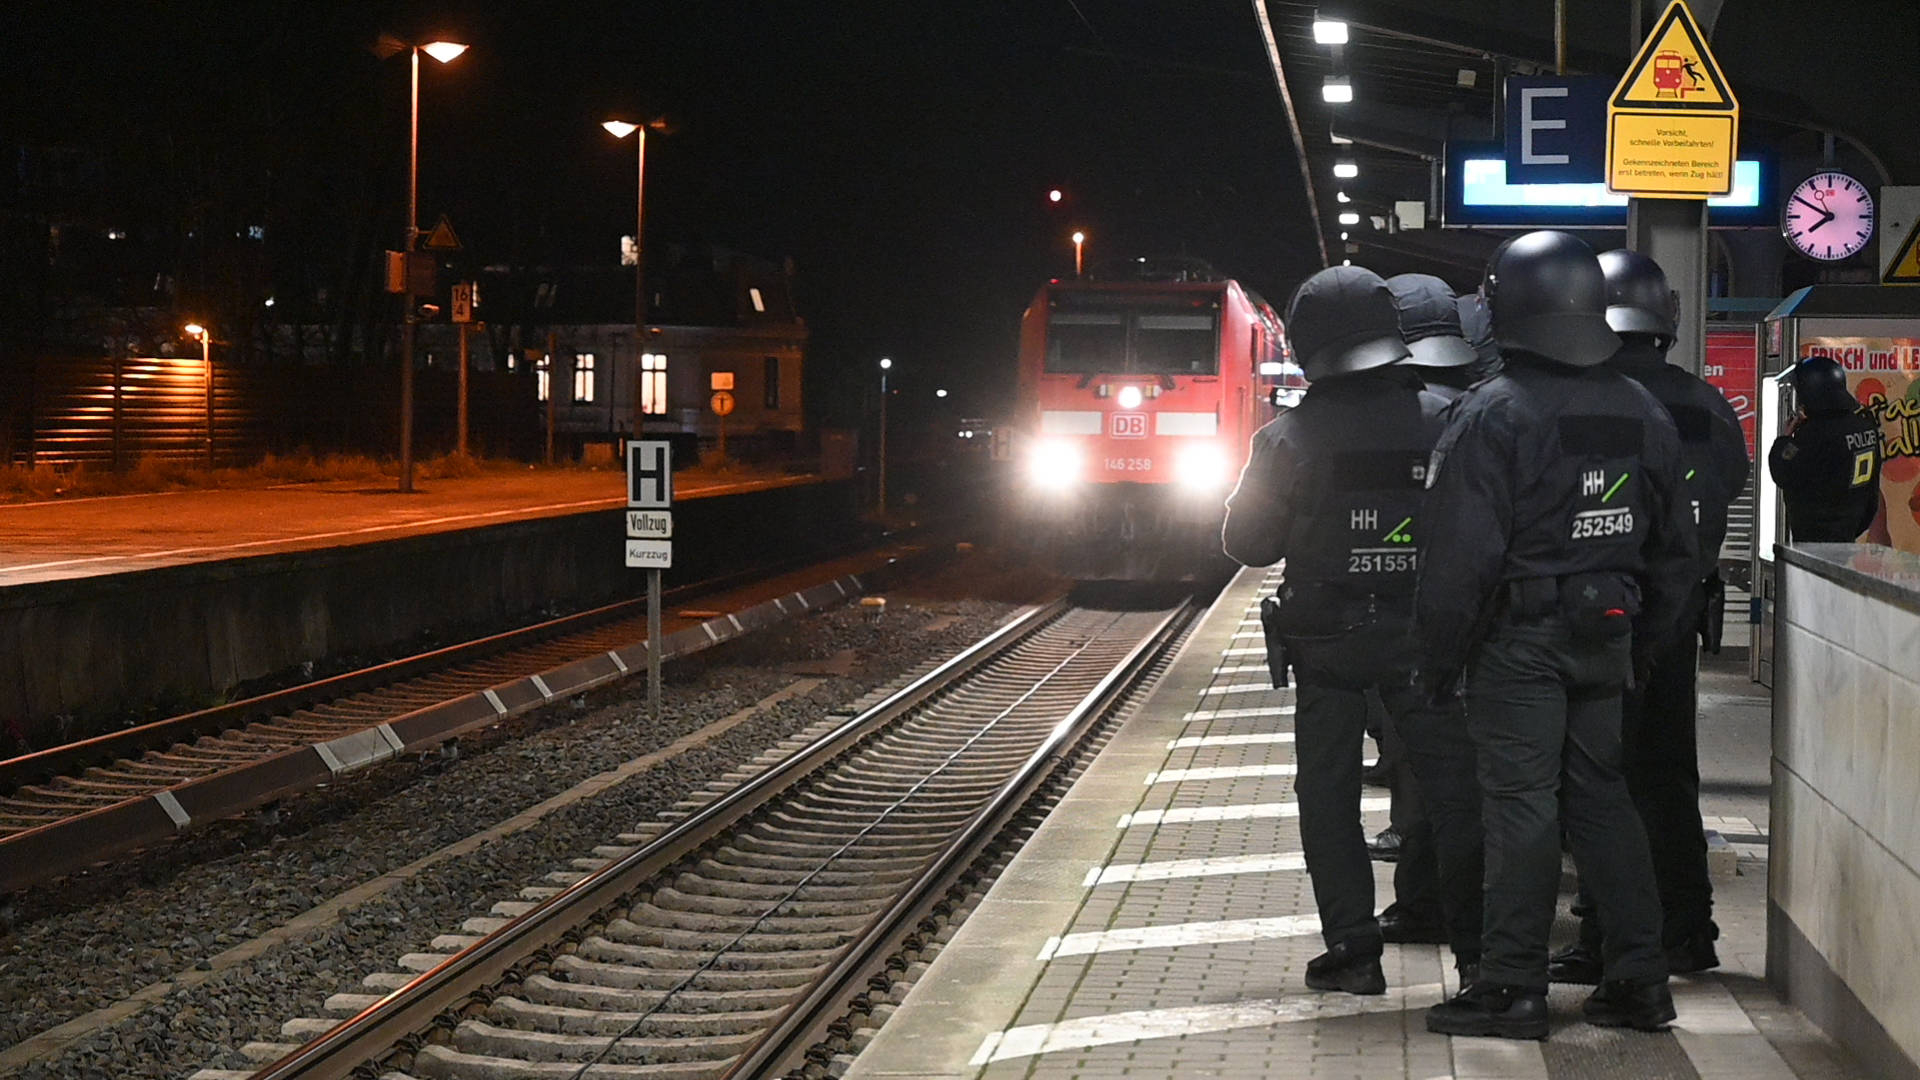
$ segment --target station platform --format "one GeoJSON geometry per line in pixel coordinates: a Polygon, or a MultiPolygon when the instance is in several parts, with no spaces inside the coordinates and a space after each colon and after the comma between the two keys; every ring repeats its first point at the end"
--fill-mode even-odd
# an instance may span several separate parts
{"type": "MultiPolygon", "coordinates": [[[[1592,1027],[1579,1019],[1586,987],[1554,987],[1552,1035],[1544,1042],[1455,1038],[1426,1032],[1423,1010],[1457,989],[1444,946],[1387,945],[1388,992],[1383,998],[1314,992],[1303,986],[1304,964],[1323,949],[1299,840],[1293,788],[1293,692],[1268,687],[1256,605],[1276,580],[1269,570],[1247,570],[1235,578],[1190,637],[1165,678],[1120,729],[966,919],[849,1068],[852,1078],[1308,1077],[1359,1080],[1565,1080],[1622,1077],[1686,1080],[1837,1080],[1868,1075],[1764,983],[1770,700],[1734,660],[1712,658],[1702,677],[1703,809],[1712,832],[1721,969],[1672,980],[1680,1020],[1667,1032],[1652,1034],[1592,1027]]],[[[1387,825],[1386,791],[1367,787],[1362,812],[1369,835],[1387,825]]],[[[1376,908],[1391,902],[1391,865],[1376,862],[1376,908]]],[[[1569,875],[1555,945],[1572,938],[1569,875]]]]}
{"type": "MultiPolygon", "coordinates": [[[[0,504],[0,588],[261,555],[288,553],[622,507],[626,499],[624,474],[618,470],[545,469],[491,472],[467,477],[420,480],[412,494],[399,494],[394,480],[304,483],[241,489],[193,490],[0,504]]],[[[687,500],[817,482],[811,476],[722,477],[691,470],[676,475],[676,500],[687,500]]]]}

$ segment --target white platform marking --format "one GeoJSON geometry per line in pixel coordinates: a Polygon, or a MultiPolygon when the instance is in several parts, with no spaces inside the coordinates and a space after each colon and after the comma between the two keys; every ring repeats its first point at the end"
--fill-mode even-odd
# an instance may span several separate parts
{"type": "Polygon", "coordinates": [[[1241,630],[1231,635],[1232,639],[1264,639],[1264,633],[1258,630],[1250,631],[1241,630]]]}
{"type": "MultiPolygon", "coordinates": [[[[1299,813],[1298,802],[1269,802],[1140,811],[1122,815],[1116,827],[1123,828],[1151,825],[1167,825],[1297,817],[1299,813]]],[[[1390,796],[1362,798],[1361,812],[1388,811],[1391,807],[1390,796]]]]}
{"type": "Polygon", "coordinates": [[[1453,1077],[1457,1080],[1550,1080],[1541,1042],[1531,1040],[1449,1037],[1453,1058],[1453,1077]]]}
{"type": "Polygon", "coordinates": [[[1296,705],[1280,705],[1259,707],[1198,710],[1187,713],[1182,719],[1182,723],[1228,719],[1274,716],[1289,716],[1295,714],[1296,705]]]}
{"type": "Polygon", "coordinates": [[[1337,1017],[1423,1008],[1440,1000],[1440,987],[1438,983],[1391,989],[1385,995],[1363,999],[1344,995],[1310,995],[1115,1013],[1047,1024],[1024,1025],[987,1035],[969,1063],[973,1067],[1064,1050],[1085,1049],[1137,1041],[1204,1034],[1337,1017]]]}
{"type": "Polygon", "coordinates": [[[1147,785],[1190,780],[1207,780],[1296,775],[1297,767],[1294,763],[1271,763],[1245,766],[1222,766],[1164,770],[1148,773],[1145,781],[1147,785]]]}
{"type": "Polygon", "coordinates": [[[1222,653],[1222,657],[1241,657],[1266,656],[1266,649],[1262,647],[1236,647],[1225,649],[1222,653]]]}
{"type": "Polygon", "coordinates": [[[1177,738],[1169,741],[1167,749],[1174,750],[1179,749],[1292,743],[1296,740],[1293,732],[1262,733],[1200,736],[1177,738]]]}
{"type": "Polygon", "coordinates": [[[1248,665],[1244,664],[1238,665],[1220,666],[1213,669],[1213,675],[1236,675],[1269,674],[1268,667],[1264,664],[1248,665]]]}
{"type": "Polygon", "coordinates": [[[1173,948],[1191,945],[1255,941],[1313,935],[1321,931],[1317,915],[1288,916],[1197,922],[1080,933],[1050,937],[1036,958],[1044,962],[1059,957],[1159,948],[1173,948]]]}
{"type": "Polygon", "coordinates": [[[1722,983],[1712,976],[1679,976],[1670,981],[1678,1017],[1673,1026],[1674,1036],[1703,1080],[1792,1080],[1796,1076],[1722,983]]]}
{"type": "Polygon", "coordinates": [[[1084,887],[1121,883],[1254,873],[1303,870],[1305,866],[1304,855],[1298,852],[1195,858],[1146,863],[1111,865],[1089,869],[1083,882],[1084,887]]]}
{"type": "MultiPolygon", "coordinates": [[[[1211,686],[1201,691],[1201,696],[1242,693],[1269,692],[1276,689],[1266,682],[1261,683],[1239,684],[1223,686],[1211,686]]],[[[1265,667],[1258,669],[1264,673],[1265,667]]]]}

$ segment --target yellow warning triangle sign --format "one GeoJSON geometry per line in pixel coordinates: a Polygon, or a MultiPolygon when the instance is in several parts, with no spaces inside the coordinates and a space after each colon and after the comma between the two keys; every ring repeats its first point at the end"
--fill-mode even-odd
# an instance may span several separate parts
{"type": "Polygon", "coordinates": [[[1891,263],[1883,276],[1883,284],[1920,285],[1920,219],[1908,232],[1891,263]]]}
{"type": "Polygon", "coordinates": [[[1614,109],[1737,112],[1739,106],[1720,68],[1684,1],[1673,0],[1617,85],[1611,103],[1614,109]]]}
{"type": "Polygon", "coordinates": [[[429,250],[459,250],[462,245],[454,231],[447,216],[443,214],[436,225],[424,241],[423,246],[429,250]]]}

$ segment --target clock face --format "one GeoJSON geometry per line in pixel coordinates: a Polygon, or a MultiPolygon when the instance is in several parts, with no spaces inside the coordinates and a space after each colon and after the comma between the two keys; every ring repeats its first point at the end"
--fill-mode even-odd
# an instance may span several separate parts
{"type": "Polygon", "coordinates": [[[1863,249],[1872,235],[1875,223],[1873,198],[1868,189],[1852,176],[1836,171],[1825,171],[1809,177],[1792,192],[1783,210],[1782,229],[1787,240],[1804,255],[1822,261],[1837,261],[1850,257],[1863,249]]]}

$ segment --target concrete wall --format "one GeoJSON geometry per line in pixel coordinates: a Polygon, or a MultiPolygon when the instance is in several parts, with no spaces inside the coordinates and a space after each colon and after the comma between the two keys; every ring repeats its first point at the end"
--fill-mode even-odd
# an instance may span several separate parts
{"type": "MultiPolygon", "coordinates": [[[[1797,550],[1782,551],[1774,689],[1768,977],[1780,991],[1883,1078],[1920,1078],[1920,983],[1912,966],[1920,948],[1920,754],[1920,602],[1880,571],[1904,553],[1852,545],[1813,545],[1814,559],[1797,550]]],[[[1920,561],[1906,555],[1910,582],[1920,583],[1920,561]]]]}
{"type": "MultiPolygon", "coordinates": [[[[115,718],[162,702],[175,711],[211,704],[236,684],[280,674],[331,657],[371,657],[404,647],[425,631],[504,624],[542,610],[571,610],[643,594],[645,574],[623,567],[623,512],[608,510],[289,554],[275,554],[0,589],[0,757],[80,738],[119,726],[115,718]]],[[[676,566],[666,576],[669,585],[827,549],[852,537],[857,529],[854,485],[842,482],[683,501],[676,506],[676,566]]]]}

